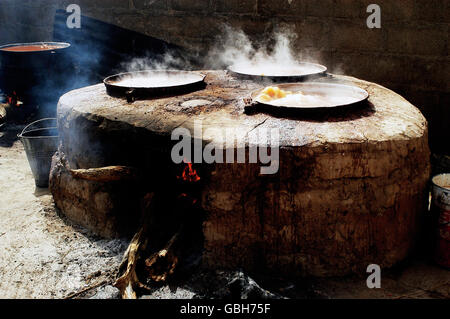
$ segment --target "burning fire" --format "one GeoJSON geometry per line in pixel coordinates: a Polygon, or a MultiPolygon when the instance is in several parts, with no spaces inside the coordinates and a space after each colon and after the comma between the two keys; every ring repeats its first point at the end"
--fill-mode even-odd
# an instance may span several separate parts
{"type": "Polygon", "coordinates": [[[18,107],[22,105],[24,103],[20,101],[18,96],[16,92],[14,90],[12,94],[12,95],[7,97],[6,99],[8,104],[14,106],[18,107]]]}
{"type": "Polygon", "coordinates": [[[192,163],[188,162],[185,159],[184,162],[186,165],[182,173],[182,175],[177,178],[179,178],[185,181],[190,182],[196,182],[200,180],[200,178],[197,173],[195,169],[193,169],[192,163]]]}

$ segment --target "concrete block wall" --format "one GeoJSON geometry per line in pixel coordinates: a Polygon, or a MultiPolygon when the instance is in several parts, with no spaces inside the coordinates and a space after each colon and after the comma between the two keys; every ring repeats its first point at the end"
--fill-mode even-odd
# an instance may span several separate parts
{"type": "Polygon", "coordinates": [[[57,6],[56,2],[52,0],[48,1],[40,0],[0,0],[0,45],[11,43],[43,41],[52,41],[54,14],[57,6]]]}
{"type": "Polygon", "coordinates": [[[438,153],[450,153],[450,142],[445,140],[450,122],[449,39],[450,13],[450,1],[432,0],[281,0],[277,1],[267,0],[0,0],[0,43],[51,39],[52,12],[56,8],[63,8],[72,3],[79,4],[84,15],[186,47],[203,55],[221,33],[225,23],[242,30],[254,39],[262,39],[275,28],[288,25],[298,36],[293,44],[300,58],[325,64],[332,72],[351,75],[384,85],[398,92],[420,108],[430,122],[430,139],[432,150],[438,153]],[[381,29],[370,29],[366,26],[367,6],[376,2],[381,8],[381,29]]]}

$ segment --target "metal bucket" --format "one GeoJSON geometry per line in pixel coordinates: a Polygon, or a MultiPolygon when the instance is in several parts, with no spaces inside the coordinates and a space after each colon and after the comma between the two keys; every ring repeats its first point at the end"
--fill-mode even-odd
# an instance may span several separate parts
{"type": "Polygon", "coordinates": [[[432,178],[432,200],[431,211],[435,221],[435,225],[437,226],[437,240],[435,254],[435,260],[439,265],[450,268],[450,174],[441,174],[437,175],[432,178]]]}
{"type": "Polygon", "coordinates": [[[35,180],[36,187],[48,187],[50,169],[52,156],[56,152],[58,144],[58,130],[56,124],[56,118],[43,118],[45,119],[38,120],[26,126],[18,136],[21,140],[24,146],[28,161],[35,180]]]}

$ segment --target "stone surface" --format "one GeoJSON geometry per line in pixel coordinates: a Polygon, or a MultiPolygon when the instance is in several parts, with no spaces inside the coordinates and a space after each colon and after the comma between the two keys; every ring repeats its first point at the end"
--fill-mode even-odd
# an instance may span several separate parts
{"type": "Polygon", "coordinates": [[[56,206],[68,217],[76,223],[94,231],[99,235],[110,238],[115,237],[128,236],[132,235],[137,226],[139,216],[140,193],[135,181],[124,178],[120,178],[109,181],[102,181],[90,180],[78,177],[70,172],[70,169],[61,153],[57,152],[53,158],[49,184],[54,199],[57,204],[56,206]]]}
{"type": "MultiPolygon", "coordinates": [[[[202,120],[203,142],[219,145],[223,142],[222,130],[228,128],[243,134],[242,141],[249,146],[248,133],[261,128],[278,128],[280,133],[280,169],[275,175],[260,175],[260,164],[200,164],[201,187],[201,205],[205,211],[203,230],[205,238],[203,260],[205,267],[240,267],[251,270],[267,270],[292,275],[314,275],[318,276],[339,275],[360,271],[373,262],[386,268],[405,258],[413,247],[422,215],[426,207],[426,192],[430,169],[426,120],[416,108],[400,96],[378,85],[348,77],[336,76],[318,80],[354,84],[367,90],[370,95],[368,105],[336,114],[326,114],[318,118],[281,118],[262,113],[251,115],[243,114],[243,98],[260,85],[254,82],[237,80],[222,71],[207,72],[206,89],[181,96],[138,101],[128,105],[124,100],[107,96],[103,84],[68,92],[60,100],[58,110],[59,127],[63,145],[60,149],[72,169],[100,167],[110,165],[122,165],[140,168],[148,183],[158,185],[169,179],[170,171],[164,169],[170,161],[170,134],[174,128],[183,127],[193,132],[195,122],[202,120]],[[211,105],[176,108],[187,101],[200,99],[211,101],[211,105]]],[[[88,214],[83,198],[65,207],[55,196],[55,203],[60,208],[73,211],[67,215],[88,214]]],[[[63,181],[56,174],[56,192],[67,193],[72,180],[63,181]]],[[[120,203],[133,203],[124,197],[120,197],[120,203]]],[[[262,141],[251,145],[265,145],[266,141],[262,141]]]]}
{"type": "MultiPolygon", "coordinates": [[[[288,26],[297,37],[294,41],[297,59],[312,59],[316,62],[326,65],[331,72],[346,74],[377,82],[400,93],[421,109],[429,122],[431,148],[433,152],[449,155],[448,143],[440,137],[446,134],[450,112],[448,105],[448,72],[427,70],[429,64],[438,64],[443,71],[449,64],[449,29],[450,6],[447,1],[420,1],[406,0],[400,1],[380,0],[376,3],[381,7],[381,29],[368,29],[366,23],[368,5],[374,2],[370,0],[323,0],[318,3],[308,0],[285,0],[276,2],[265,0],[251,0],[239,1],[222,0],[200,1],[136,0],[78,0],[83,15],[183,46],[199,53],[200,58],[205,56],[205,50],[214,45],[219,34],[223,33],[222,25],[227,24],[242,29],[252,39],[264,39],[270,36],[270,31],[280,26],[288,26]],[[315,51],[315,55],[309,55],[309,49],[315,51]],[[417,78],[411,80],[411,74],[416,74],[417,78]],[[377,77],[372,76],[374,71],[378,73],[377,77]],[[397,81],[390,81],[394,75],[397,81]]],[[[13,0],[2,0],[0,4],[0,44],[18,42],[51,40],[54,6],[64,10],[72,1],[64,0],[44,1],[13,0]]]]}
{"type": "Polygon", "coordinates": [[[120,299],[120,293],[118,289],[113,286],[109,285],[107,285],[99,288],[93,296],[88,299],[120,299]]]}

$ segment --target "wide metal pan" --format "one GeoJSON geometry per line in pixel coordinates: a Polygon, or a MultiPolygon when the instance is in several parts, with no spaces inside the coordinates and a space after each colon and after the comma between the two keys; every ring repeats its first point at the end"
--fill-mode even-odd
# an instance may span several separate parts
{"type": "Polygon", "coordinates": [[[369,96],[368,92],[361,88],[354,86],[342,84],[311,82],[306,83],[289,83],[277,85],[277,87],[285,91],[289,91],[295,94],[300,92],[304,95],[298,98],[292,96],[284,99],[276,99],[269,101],[261,101],[258,97],[263,90],[262,88],[251,93],[252,104],[253,108],[259,105],[263,105],[265,110],[283,111],[290,112],[296,111],[325,110],[353,106],[367,100],[369,96]]]}
{"type": "Polygon", "coordinates": [[[293,66],[286,66],[269,64],[237,64],[228,67],[228,71],[232,74],[240,78],[261,81],[284,82],[295,82],[322,76],[326,74],[327,67],[319,64],[304,62],[300,62],[293,66]]]}
{"type": "MultiPolygon", "coordinates": [[[[62,80],[69,79],[69,75],[72,65],[70,54],[71,46],[69,43],[59,42],[35,42],[31,43],[17,43],[0,46],[0,89],[6,94],[11,96],[14,92],[24,100],[30,100],[34,103],[41,104],[37,101],[44,91],[51,91],[47,88],[57,89],[60,90],[65,84],[62,80]],[[67,74],[67,78],[61,75],[67,74]]],[[[60,96],[55,91],[54,96],[60,96]]]]}
{"type": "Polygon", "coordinates": [[[162,96],[183,94],[204,88],[205,84],[204,81],[205,75],[197,72],[189,71],[167,70],[148,70],[141,71],[122,73],[106,77],[103,82],[109,95],[119,97],[126,97],[129,102],[142,98],[149,98],[162,96]]]}

